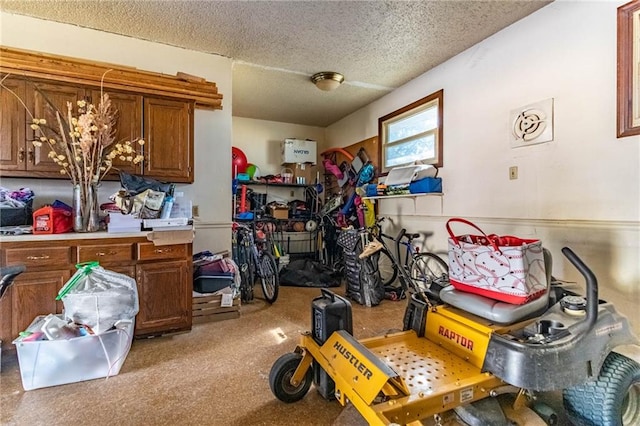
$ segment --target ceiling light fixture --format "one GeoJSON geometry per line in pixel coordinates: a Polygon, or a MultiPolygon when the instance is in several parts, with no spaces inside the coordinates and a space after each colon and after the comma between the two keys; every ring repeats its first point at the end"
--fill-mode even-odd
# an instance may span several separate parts
{"type": "Polygon", "coordinates": [[[342,74],[335,72],[320,72],[315,74],[311,77],[311,81],[321,90],[326,91],[331,91],[336,89],[344,81],[344,77],[342,74]]]}

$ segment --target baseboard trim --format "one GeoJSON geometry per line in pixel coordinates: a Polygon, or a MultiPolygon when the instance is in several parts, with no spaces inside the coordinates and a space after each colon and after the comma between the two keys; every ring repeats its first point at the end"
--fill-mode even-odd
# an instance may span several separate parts
{"type": "Polygon", "coordinates": [[[194,227],[196,231],[200,229],[231,229],[232,225],[233,222],[214,222],[202,221],[194,220],[194,227]]]}
{"type": "MultiPolygon", "coordinates": [[[[553,219],[529,219],[513,218],[481,217],[466,216],[463,218],[475,223],[488,223],[502,225],[516,225],[521,226],[525,225],[529,226],[549,228],[564,228],[569,227],[573,228],[594,229],[615,229],[640,232],[640,221],[618,221],[596,220],[553,219]]],[[[450,217],[431,215],[423,215],[417,214],[415,215],[387,215],[390,217],[397,217],[410,220],[423,219],[433,221],[446,222],[450,217]]]]}

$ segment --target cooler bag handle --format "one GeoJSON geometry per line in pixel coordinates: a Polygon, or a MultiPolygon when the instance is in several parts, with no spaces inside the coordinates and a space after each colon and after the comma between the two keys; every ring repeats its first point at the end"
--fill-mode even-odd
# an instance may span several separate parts
{"type": "Polygon", "coordinates": [[[453,242],[458,246],[460,246],[458,237],[454,235],[451,229],[450,222],[459,222],[467,225],[472,227],[481,233],[489,244],[487,245],[491,245],[497,253],[501,253],[496,242],[498,238],[495,234],[488,235],[483,231],[478,226],[471,222],[465,219],[461,218],[450,218],[446,224],[446,229],[453,242]]]}

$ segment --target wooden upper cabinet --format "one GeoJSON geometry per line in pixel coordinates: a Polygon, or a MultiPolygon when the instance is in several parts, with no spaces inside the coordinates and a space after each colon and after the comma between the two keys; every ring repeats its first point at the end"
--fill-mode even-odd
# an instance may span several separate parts
{"type": "MultiPolygon", "coordinates": [[[[132,141],[143,137],[143,126],[142,117],[143,99],[141,95],[118,92],[108,91],[112,106],[117,113],[115,142],[132,141]]],[[[117,171],[122,170],[132,174],[143,174],[142,163],[135,165],[133,163],[114,159],[114,170],[109,174],[117,178],[117,171]]],[[[101,94],[100,90],[93,90],[91,93],[91,99],[93,103],[97,105],[100,101],[101,94]]],[[[144,148],[135,144],[136,149],[142,153],[144,148]]]]}
{"type": "MultiPolygon", "coordinates": [[[[16,96],[24,100],[26,97],[26,85],[24,80],[8,77],[2,83],[10,90],[0,87],[0,168],[3,170],[26,170],[27,149],[33,146],[26,139],[26,127],[25,123],[26,112],[24,107],[16,96]],[[11,93],[9,90],[13,91],[15,95],[11,93]]],[[[0,74],[0,78],[4,77],[0,74]]]]}
{"type": "MultiPolygon", "coordinates": [[[[132,174],[148,176],[159,180],[180,183],[194,183],[193,157],[194,101],[147,97],[140,94],[107,90],[117,117],[115,141],[119,142],[132,141],[141,137],[146,140],[144,146],[135,145],[136,150],[144,155],[144,161],[136,165],[130,162],[114,160],[114,169],[105,179],[118,180],[118,169],[132,174]]],[[[100,100],[100,90],[71,84],[42,81],[31,81],[16,77],[9,77],[2,83],[15,93],[0,89],[0,170],[5,177],[35,177],[69,179],[60,173],[60,168],[48,157],[49,145],[45,143],[40,147],[36,147],[30,142],[40,135],[30,128],[32,120],[26,109],[36,118],[44,118],[49,126],[59,131],[55,110],[60,111],[66,122],[68,111],[67,103],[72,102],[72,116],[77,117],[77,101],[84,99],[97,105],[100,100]],[[23,105],[15,95],[22,99],[23,105]]]]}
{"type": "MultiPolygon", "coordinates": [[[[41,83],[37,83],[27,83],[27,89],[31,95],[31,99],[33,102],[32,112],[35,118],[46,119],[47,124],[58,131],[59,127],[55,109],[57,109],[67,122],[68,108],[67,104],[71,101],[72,107],[72,114],[77,117],[77,101],[85,99],[85,90],[77,86],[60,84],[41,83]]],[[[51,148],[44,142],[41,148],[30,146],[28,152],[27,170],[35,172],[48,172],[60,174],[60,167],[56,164],[47,156],[51,148]]],[[[28,126],[32,123],[28,119],[27,126],[27,137],[30,141],[36,138],[36,132],[28,126]]]]}
{"type": "Polygon", "coordinates": [[[144,175],[152,176],[161,180],[183,183],[193,183],[193,129],[194,125],[193,116],[194,104],[190,101],[180,101],[156,98],[145,98],[144,101],[145,157],[144,161],[145,165],[144,175]]]}

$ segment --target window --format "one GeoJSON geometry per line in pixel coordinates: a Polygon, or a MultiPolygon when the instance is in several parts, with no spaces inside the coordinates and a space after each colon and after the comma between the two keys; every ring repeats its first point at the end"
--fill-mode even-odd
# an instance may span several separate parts
{"type": "Polygon", "coordinates": [[[379,131],[378,138],[380,142],[380,155],[383,173],[387,173],[391,168],[411,164],[417,161],[439,167],[443,165],[442,157],[443,135],[443,89],[397,110],[379,119],[379,131]]]}

